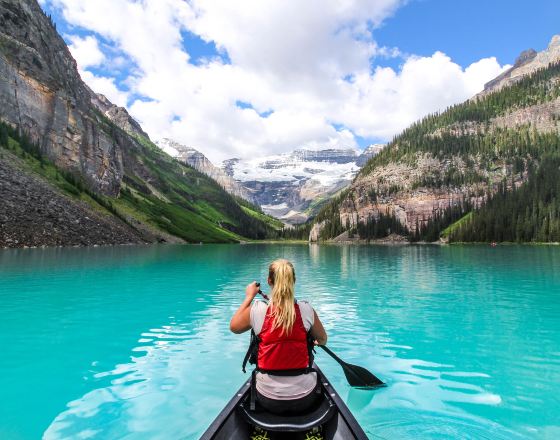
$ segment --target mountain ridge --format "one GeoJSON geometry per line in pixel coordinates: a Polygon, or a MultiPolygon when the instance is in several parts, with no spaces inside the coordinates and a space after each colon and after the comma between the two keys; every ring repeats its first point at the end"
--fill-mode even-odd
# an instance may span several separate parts
{"type": "Polygon", "coordinates": [[[191,166],[201,172],[209,176],[217,182],[229,193],[235,196],[240,197],[252,203],[254,202],[250,194],[230,176],[222,169],[216,166],[200,151],[191,147],[188,147],[178,142],[168,138],[164,138],[155,143],[165,151],[170,151],[172,156],[176,159],[191,166]]]}
{"type": "Polygon", "coordinates": [[[560,59],[560,35],[554,35],[546,49],[540,52],[530,49],[523,51],[517,58],[513,66],[494,79],[485,84],[483,91],[474,97],[482,96],[497,91],[506,86],[511,85],[528,75],[538,70],[546,67],[551,63],[560,59]]]}
{"type": "Polygon", "coordinates": [[[191,166],[215,179],[228,192],[260,206],[264,212],[289,224],[301,224],[314,215],[322,203],[349,183],[361,165],[365,164],[369,158],[380,152],[385,144],[374,144],[362,151],[351,148],[327,148],[321,149],[297,148],[287,153],[259,157],[248,160],[236,158],[224,160],[221,167],[216,166],[200,151],[170,139],[165,138],[155,143],[161,148],[170,152],[173,157],[191,166]]]}
{"type": "Polygon", "coordinates": [[[441,228],[456,215],[451,212],[474,212],[504,188],[503,182],[507,181],[506,190],[512,190],[527,184],[531,167],[538,166],[548,154],[554,154],[560,132],[560,36],[554,36],[546,50],[537,54],[528,51],[512,70],[492,81],[486,91],[441,113],[430,115],[415,123],[401,133],[378,155],[368,162],[341,196],[318,214],[311,239],[333,238],[345,231],[367,231],[368,238],[378,238],[388,232],[375,225],[382,220],[386,224],[396,221],[404,228],[412,239],[421,239],[425,231],[441,228]],[[541,68],[544,59],[551,62],[541,68]]]}
{"type": "Polygon", "coordinates": [[[223,169],[246,189],[265,212],[289,224],[303,223],[316,214],[322,204],[347,185],[358,171],[361,163],[381,151],[384,145],[376,144],[363,151],[346,148],[309,149],[298,148],[288,153],[261,157],[248,160],[234,159],[224,161],[223,169]]]}

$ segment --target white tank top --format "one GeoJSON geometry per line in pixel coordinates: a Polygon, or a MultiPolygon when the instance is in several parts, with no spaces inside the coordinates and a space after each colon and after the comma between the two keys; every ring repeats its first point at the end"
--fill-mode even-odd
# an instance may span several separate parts
{"type": "MultiPolygon", "coordinates": [[[[282,400],[290,400],[302,398],[306,396],[314,390],[317,380],[316,373],[312,373],[295,376],[277,376],[260,373],[256,374],[256,389],[262,395],[271,399],[282,400]]],[[[253,331],[258,335],[262,329],[268,305],[263,301],[257,300],[253,302],[250,312],[250,321],[253,331]]],[[[314,310],[310,304],[306,301],[298,301],[300,311],[304,326],[307,332],[311,328],[314,322],[314,310]]]]}

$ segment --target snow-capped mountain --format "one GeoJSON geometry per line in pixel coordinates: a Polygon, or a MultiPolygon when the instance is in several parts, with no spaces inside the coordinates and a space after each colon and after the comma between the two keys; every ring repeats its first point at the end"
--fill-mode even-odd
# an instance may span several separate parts
{"type": "Polygon", "coordinates": [[[261,206],[263,211],[290,224],[302,223],[316,213],[324,201],[349,184],[362,166],[383,148],[384,144],[374,144],[363,151],[352,149],[325,149],[321,150],[297,149],[289,153],[244,160],[235,158],[224,161],[221,168],[216,166],[202,153],[192,147],[188,147],[170,139],[165,138],[157,142],[158,146],[172,156],[214,179],[227,191],[261,206]]]}
{"type": "Polygon", "coordinates": [[[370,158],[380,153],[382,150],[386,145],[387,144],[372,144],[363,151],[358,158],[357,163],[358,166],[363,167],[367,162],[370,158]]]}
{"type": "Polygon", "coordinates": [[[156,143],[160,148],[178,160],[189,165],[212,178],[229,193],[254,203],[254,201],[249,192],[222,169],[214,165],[206,156],[196,149],[181,144],[171,139],[165,138],[156,143]]]}
{"type": "Polygon", "coordinates": [[[318,150],[298,149],[289,153],[245,160],[235,159],[224,161],[222,167],[224,171],[242,185],[249,193],[254,201],[262,207],[263,211],[288,223],[302,223],[315,213],[324,201],[349,184],[363,164],[382,149],[383,145],[372,145],[362,152],[354,149],[330,149],[318,150]]]}

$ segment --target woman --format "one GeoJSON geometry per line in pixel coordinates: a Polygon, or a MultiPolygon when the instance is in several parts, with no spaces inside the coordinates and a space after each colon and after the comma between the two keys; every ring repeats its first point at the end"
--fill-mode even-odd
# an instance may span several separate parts
{"type": "Polygon", "coordinates": [[[272,288],[269,303],[253,300],[260,290],[256,282],[247,285],[245,299],[231,319],[230,328],[233,333],[242,333],[251,329],[258,338],[257,365],[255,384],[257,401],[267,410],[279,414],[297,414],[311,407],[318,395],[314,392],[317,387],[317,374],[309,368],[312,360],[309,355],[308,340],[312,340],[316,345],[324,345],[327,341],[327,334],[317,314],[307,301],[296,301],[294,296],[295,272],[292,264],[283,258],[273,262],[269,267],[268,285],[272,288]]]}

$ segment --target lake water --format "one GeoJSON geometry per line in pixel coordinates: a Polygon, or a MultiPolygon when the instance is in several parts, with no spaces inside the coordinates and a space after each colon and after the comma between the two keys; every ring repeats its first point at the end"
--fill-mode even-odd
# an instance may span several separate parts
{"type": "Polygon", "coordinates": [[[413,246],[391,247],[377,246],[219,245],[211,246],[168,246],[0,251],[0,439],[125,439],[197,439],[246,377],[239,369],[249,336],[229,333],[228,320],[244,296],[244,286],[253,279],[265,281],[268,262],[280,256],[292,260],[297,268],[297,297],[311,300],[330,335],[329,346],[345,360],[366,367],[388,383],[386,388],[370,391],[350,389],[339,366],[320,351],[317,361],[372,439],[559,439],[560,431],[560,247],[413,246]]]}

